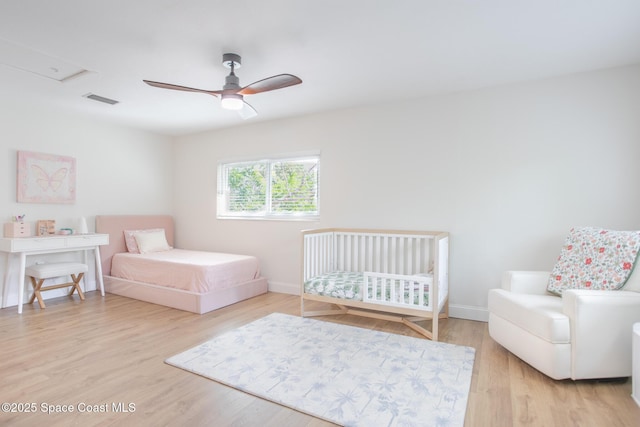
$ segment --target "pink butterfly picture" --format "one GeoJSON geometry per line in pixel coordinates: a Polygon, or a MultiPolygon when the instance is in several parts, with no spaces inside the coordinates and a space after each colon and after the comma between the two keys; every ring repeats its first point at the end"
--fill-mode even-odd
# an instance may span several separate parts
{"type": "Polygon", "coordinates": [[[31,166],[36,182],[41,189],[46,192],[46,191],[51,190],[55,192],[59,190],[62,184],[64,179],[67,175],[68,169],[66,168],[61,168],[54,172],[50,174],[41,167],[33,163],[31,166]]]}
{"type": "Polygon", "coordinates": [[[72,157],[49,154],[24,151],[18,151],[17,201],[21,203],[75,203],[76,171],[76,160],[72,157]]]}

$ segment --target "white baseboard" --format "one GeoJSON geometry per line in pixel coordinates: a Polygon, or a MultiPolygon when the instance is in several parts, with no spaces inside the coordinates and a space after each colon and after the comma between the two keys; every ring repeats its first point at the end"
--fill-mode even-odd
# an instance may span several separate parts
{"type": "MultiPolygon", "coordinates": [[[[449,313],[450,317],[458,318],[468,320],[488,322],[489,316],[487,308],[472,306],[449,304],[449,313]]],[[[278,282],[268,281],[268,290],[272,292],[282,293],[296,295],[300,295],[300,286],[296,284],[292,284],[283,282],[278,282]]]]}
{"type": "Polygon", "coordinates": [[[489,313],[487,308],[481,307],[461,305],[451,304],[449,306],[449,316],[451,317],[463,319],[468,320],[488,322],[489,317],[489,313]]]}
{"type": "Polygon", "coordinates": [[[268,290],[272,292],[282,293],[294,295],[300,295],[300,285],[281,282],[268,281],[268,290]]]}

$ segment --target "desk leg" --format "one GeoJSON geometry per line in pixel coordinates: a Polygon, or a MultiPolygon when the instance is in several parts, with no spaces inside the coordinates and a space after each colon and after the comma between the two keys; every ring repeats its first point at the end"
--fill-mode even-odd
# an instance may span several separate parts
{"type": "Polygon", "coordinates": [[[5,278],[4,283],[2,303],[0,306],[2,308],[6,307],[7,303],[9,287],[11,261],[12,255],[11,253],[7,253],[7,258],[5,273],[5,278]]]}
{"type": "Polygon", "coordinates": [[[102,270],[101,265],[101,260],[100,255],[99,246],[96,246],[94,251],[95,253],[96,270],[98,283],[99,283],[101,294],[103,297],[105,296],[103,278],[102,270]]]}
{"type": "Polygon", "coordinates": [[[19,284],[19,288],[18,309],[18,313],[21,314],[23,307],[24,291],[25,283],[26,255],[24,252],[20,252],[20,263],[19,284]]]}
{"type": "MultiPolygon", "coordinates": [[[[87,250],[83,250],[82,253],[82,260],[85,265],[88,265],[88,261],[87,250]]],[[[89,275],[83,275],[83,276],[81,280],[83,284],[84,282],[84,292],[87,292],[87,276],[89,275]]],[[[73,293],[73,288],[72,291],[73,293]]]]}

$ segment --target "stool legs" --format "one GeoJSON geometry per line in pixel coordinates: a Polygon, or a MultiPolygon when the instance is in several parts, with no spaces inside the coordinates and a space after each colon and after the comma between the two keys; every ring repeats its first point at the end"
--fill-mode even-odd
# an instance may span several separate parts
{"type": "Polygon", "coordinates": [[[30,277],[31,281],[34,291],[33,295],[30,297],[29,304],[32,304],[36,298],[37,298],[40,308],[42,309],[46,308],[44,301],[41,294],[41,289],[45,279],[41,279],[37,280],[33,277],[30,277]]]}
{"type": "Polygon", "coordinates": [[[80,282],[85,274],[82,272],[77,275],[71,273],[71,277],[73,282],[73,286],[68,295],[70,296],[77,290],[79,296],[81,300],[85,299],[83,292],[80,286],[80,282]]]}
{"type": "Polygon", "coordinates": [[[71,286],[72,288],[68,295],[71,296],[76,290],[81,300],[85,300],[84,294],[80,286],[80,282],[84,276],[83,272],[76,274],[71,274],[72,283],[71,282],[43,287],[43,284],[46,279],[36,279],[35,277],[29,276],[33,287],[33,293],[29,300],[29,304],[33,303],[37,299],[41,309],[47,308],[41,294],[42,291],[57,289],[71,286]]]}

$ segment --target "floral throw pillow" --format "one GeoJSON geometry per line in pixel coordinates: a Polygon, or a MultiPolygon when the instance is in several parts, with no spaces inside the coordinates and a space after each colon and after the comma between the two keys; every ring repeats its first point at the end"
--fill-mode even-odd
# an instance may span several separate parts
{"type": "Polygon", "coordinates": [[[621,288],[630,276],[640,248],[640,231],[617,231],[586,227],[582,228],[572,228],[567,238],[550,276],[547,291],[559,295],[566,289],[581,289],[614,290],[621,288]]]}

